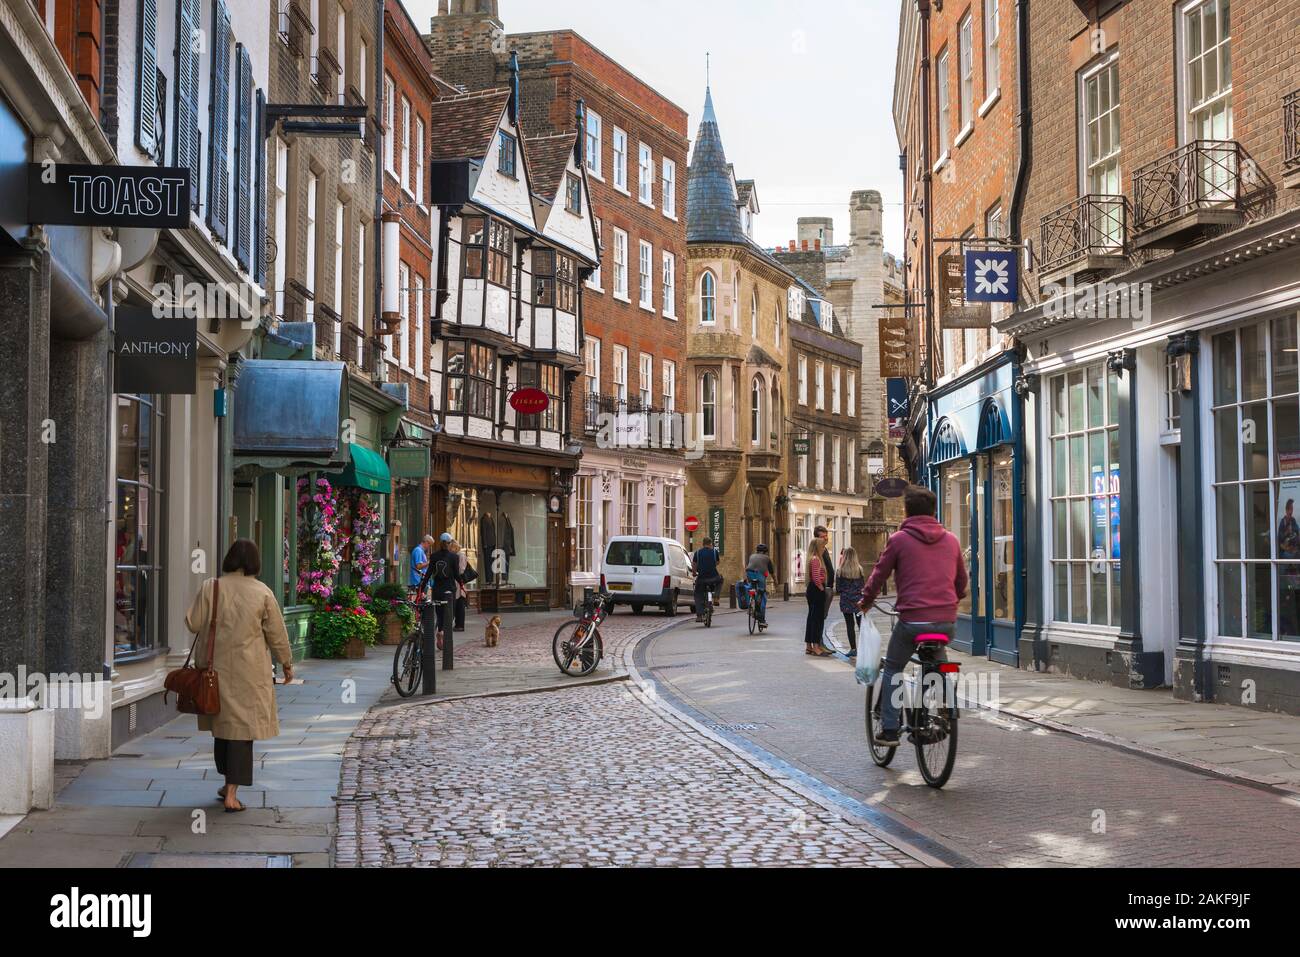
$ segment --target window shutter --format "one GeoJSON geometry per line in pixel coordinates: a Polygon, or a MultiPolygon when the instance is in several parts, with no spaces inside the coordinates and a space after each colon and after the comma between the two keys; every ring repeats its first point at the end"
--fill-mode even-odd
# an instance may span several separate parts
{"type": "Polygon", "coordinates": [[[157,66],[157,0],[139,0],[138,47],[137,51],[136,142],[141,151],[161,162],[159,146],[159,132],[156,127],[157,107],[157,86],[156,82],[157,66]]]}
{"type": "MultiPolygon", "coordinates": [[[[254,148],[257,189],[255,193],[252,243],[254,258],[254,276],[259,285],[265,285],[266,261],[266,230],[268,185],[266,171],[266,138],[264,126],[265,98],[263,91],[258,89],[255,96],[256,107],[254,148]]],[[[284,255],[284,251],[277,251],[277,255],[284,255]]]]}
{"type": "Polygon", "coordinates": [[[175,165],[189,167],[191,171],[191,207],[198,209],[201,172],[198,115],[199,74],[199,57],[194,47],[196,38],[199,34],[199,18],[200,0],[177,0],[176,62],[175,165]]]}
{"type": "Polygon", "coordinates": [[[224,2],[218,0],[214,5],[211,54],[210,115],[211,126],[209,139],[210,163],[207,220],[216,238],[223,243],[228,242],[230,200],[229,139],[230,111],[230,18],[224,2]]]}
{"type": "Polygon", "coordinates": [[[240,43],[237,47],[236,141],[235,152],[236,199],[233,247],[236,258],[246,272],[251,271],[250,240],[252,229],[250,218],[252,211],[252,161],[253,157],[251,101],[252,95],[252,74],[251,59],[246,47],[240,43]]]}

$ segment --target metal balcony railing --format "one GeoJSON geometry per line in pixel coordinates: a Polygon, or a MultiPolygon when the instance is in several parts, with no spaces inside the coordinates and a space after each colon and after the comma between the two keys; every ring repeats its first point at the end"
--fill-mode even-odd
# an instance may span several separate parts
{"type": "Polygon", "coordinates": [[[1242,185],[1241,179],[1242,153],[1240,145],[1234,141],[1196,140],[1136,170],[1133,175],[1134,232],[1139,233],[1155,229],[1200,211],[1241,211],[1242,185]]]}
{"type": "Polygon", "coordinates": [[[309,39],[315,32],[315,28],[312,22],[304,0],[284,0],[281,6],[279,32],[280,39],[296,57],[301,58],[307,54],[309,39]]]}
{"type": "Polygon", "coordinates": [[[1283,100],[1284,124],[1284,136],[1283,163],[1286,174],[1300,172],[1300,90],[1296,90],[1285,96],[1283,100]]]}
{"type": "Polygon", "coordinates": [[[584,397],[584,429],[591,434],[599,431],[600,419],[601,415],[612,415],[620,417],[632,414],[650,413],[656,410],[636,396],[622,397],[589,393],[584,397]]]}
{"type": "Polygon", "coordinates": [[[322,46],[318,51],[313,68],[313,82],[328,104],[339,100],[339,80],[342,74],[342,69],[334,53],[330,48],[322,46]]]}
{"type": "Polygon", "coordinates": [[[1042,272],[1046,273],[1097,257],[1124,257],[1126,245],[1128,206],[1126,197],[1102,194],[1086,194],[1042,218],[1041,227],[1042,272]]]}

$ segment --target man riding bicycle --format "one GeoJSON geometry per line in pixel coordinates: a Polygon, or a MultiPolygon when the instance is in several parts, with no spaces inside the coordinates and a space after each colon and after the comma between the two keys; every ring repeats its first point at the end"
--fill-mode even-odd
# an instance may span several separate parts
{"type": "MultiPolygon", "coordinates": [[[[900,709],[895,686],[915,651],[917,637],[924,634],[943,634],[953,638],[958,604],[967,592],[968,576],[959,541],[937,521],[937,498],[931,490],[911,485],[904,496],[906,518],[879,557],[868,580],[860,607],[864,613],[868,611],[890,576],[895,575],[896,593],[895,606],[899,619],[890,636],[883,670],[881,713],[882,733],[875,736],[875,744],[884,747],[899,746],[900,709]]],[[[939,650],[939,660],[946,660],[943,650],[939,650]]]]}
{"type": "Polygon", "coordinates": [[[768,577],[775,581],[776,570],[769,554],[769,547],[765,544],[758,544],[755,553],[750,556],[746,570],[746,579],[754,587],[756,594],[754,600],[758,602],[757,609],[757,617],[758,623],[765,625],[767,583],[768,577]]]}
{"type": "Polygon", "coordinates": [[[692,570],[696,577],[694,590],[696,622],[703,621],[705,605],[708,601],[707,593],[711,590],[716,594],[722,581],[718,568],[720,553],[713,545],[711,538],[706,537],[701,548],[696,551],[692,557],[692,570]]]}

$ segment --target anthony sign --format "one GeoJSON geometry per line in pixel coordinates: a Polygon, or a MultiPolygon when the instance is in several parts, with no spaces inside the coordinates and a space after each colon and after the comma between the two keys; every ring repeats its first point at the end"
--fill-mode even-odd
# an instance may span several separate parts
{"type": "Polygon", "coordinates": [[[190,223],[190,169],[183,168],[85,165],[44,163],[28,165],[28,219],[29,223],[86,226],[119,226],[141,228],[184,228],[190,223]]]}
{"type": "Polygon", "coordinates": [[[116,351],[114,392],[121,394],[173,394],[192,395],[196,392],[197,320],[190,318],[155,318],[149,309],[121,306],[115,310],[116,351]]]}

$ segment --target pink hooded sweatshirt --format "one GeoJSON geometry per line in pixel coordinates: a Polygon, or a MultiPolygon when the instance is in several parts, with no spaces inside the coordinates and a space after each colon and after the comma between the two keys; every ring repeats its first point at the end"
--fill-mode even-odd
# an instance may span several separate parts
{"type": "Polygon", "coordinates": [[[895,605],[901,620],[907,622],[952,622],[956,620],[958,602],[966,595],[968,578],[959,541],[932,516],[911,516],[903,522],[898,532],[892,535],[877,561],[865,587],[862,607],[866,608],[873,602],[891,574],[895,575],[897,594],[895,605]]]}

